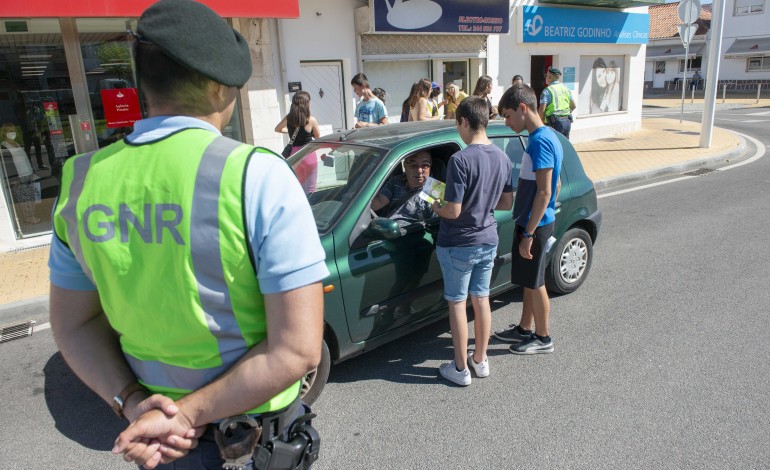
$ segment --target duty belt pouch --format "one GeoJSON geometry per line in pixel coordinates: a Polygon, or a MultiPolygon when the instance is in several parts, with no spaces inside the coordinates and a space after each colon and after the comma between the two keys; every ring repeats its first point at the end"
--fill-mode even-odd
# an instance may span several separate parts
{"type": "Polygon", "coordinates": [[[287,419],[292,419],[299,411],[299,406],[305,406],[297,401],[281,413],[262,417],[263,430],[259,445],[255,449],[253,457],[254,470],[290,470],[309,469],[318,458],[320,447],[320,437],[311,424],[312,419],[317,415],[311,413],[307,413],[295,419],[285,433],[284,428],[287,419]]]}

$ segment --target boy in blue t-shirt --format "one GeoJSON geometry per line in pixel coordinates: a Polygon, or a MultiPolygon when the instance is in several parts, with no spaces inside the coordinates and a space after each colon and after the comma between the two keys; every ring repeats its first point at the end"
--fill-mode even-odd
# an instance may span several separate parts
{"type": "Polygon", "coordinates": [[[367,77],[362,73],[357,73],[351,81],[354,92],[361,100],[356,106],[354,114],[356,121],[354,128],[368,127],[388,124],[388,114],[383,102],[375,96],[370,87],[367,77]]]}
{"type": "Polygon", "coordinates": [[[537,111],[537,102],[534,90],[526,85],[516,85],[507,90],[502,97],[498,107],[508,126],[517,133],[527,130],[529,134],[528,144],[523,159],[513,211],[513,217],[516,225],[512,255],[512,283],[523,287],[523,303],[520,324],[494,333],[496,338],[512,344],[510,351],[515,354],[551,353],[554,348],[548,329],[550,303],[544,283],[544,277],[548,241],[554,232],[555,204],[559,190],[559,181],[563,155],[563,148],[555,131],[544,125],[537,111]]]}

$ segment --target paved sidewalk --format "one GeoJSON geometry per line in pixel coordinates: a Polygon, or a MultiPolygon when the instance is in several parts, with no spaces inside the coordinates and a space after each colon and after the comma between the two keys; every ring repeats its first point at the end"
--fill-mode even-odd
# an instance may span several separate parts
{"type": "Polygon", "coordinates": [[[654,118],[642,120],[642,129],[635,132],[592,141],[579,143],[575,145],[587,174],[599,189],[617,183],[639,179],[644,179],[667,172],[675,172],[691,166],[701,165],[708,161],[735,157],[742,151],[744,146],[741,139],[734,133],[715,127],[712,133],[712,148],[704,149],[699,147],[701,124],[687,121],[680,123],[678,119],[654,118]]]}
{"type": "MultiPolygon", "coordinates": [[[[731,132],[717,128],[713,130],[712,149],[699,149],[700,124],[689,122],[679,123],[678,119],[653,118],[642,120],[642,129],[635,132],[575,145],[587,174],[599,188],[650,177],[667,172],[672,173],[685,171],[689,167],[737,157],[745,147],[743,140],[731,132]]],[[[0,254],[0,325],[14,321],[29,319],[47,319],[47,297],[49,286],[47,264],[48,246],[0,254]]]]}

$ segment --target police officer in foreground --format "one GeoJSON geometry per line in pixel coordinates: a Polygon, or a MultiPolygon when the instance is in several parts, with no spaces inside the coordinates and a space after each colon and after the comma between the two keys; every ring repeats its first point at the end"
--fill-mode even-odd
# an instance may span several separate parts
{"type": "Polygon", "coordinates": [[[55,340],[65,360],[81,379],[131,424],[118,437],[113,452],[148,468],[181,463],[187,468],[306,468],[317,458],[320,441],[299,398],[301,378],[320,361],[323,321],[322,279],[328,275],[317,231],[295,230],[315,223],[310,208],[297,179],[282,158],[270,152],[223,137],[220,132],[231,119],[238,90],[251,76],[251,58],[246,40],[207,6],[188,0],[162,0],[149,7],[139,19],[134,47],[138,81],[147,107],[147,116],[124,141],[69,159],[63,169],[61,192],[54,210],[54,232],[49,263],[51,269],[50,318],[55,340]]]}
{"type": "Polygon", "coordinates": [[[541,94],[538,112],[542,121],[547,125],[569,138],[571,127],[573,120],[572,111],[576,107],[571,90],[559,82],[561,75],[560,69],[550,66],[546,74],[546,82],[547,86],[541,94]]]}

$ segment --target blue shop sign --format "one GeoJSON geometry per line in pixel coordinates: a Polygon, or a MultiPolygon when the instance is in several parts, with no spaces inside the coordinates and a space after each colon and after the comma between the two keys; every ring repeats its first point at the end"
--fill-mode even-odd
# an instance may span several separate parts
{"type": "Polygon", "coordinates": [[[648,14],[543,7],[534,7],[524,7],[522,19],[523,23],[522,33],[524,43],[599,43],[634,44],[648,44],[650,18],[648,14]]]}
{"type": "Polygon", "coordinates": [[[485,0],[481,2],[477,0],[373,0],[374,28],[376,32],[478,34],[507,34],[509,30],[509,0],[485,0]]]}

